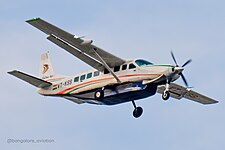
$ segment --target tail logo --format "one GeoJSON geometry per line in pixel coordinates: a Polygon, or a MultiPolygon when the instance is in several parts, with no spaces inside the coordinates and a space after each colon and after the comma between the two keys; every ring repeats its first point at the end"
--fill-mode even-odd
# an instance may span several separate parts
{"type": "Polygon", "coordinates": [[[44,64],[43,67],[43,73],[42,71],[43,74],[47,72],[49,68],[49,65],[48,64],[44,64]]]}

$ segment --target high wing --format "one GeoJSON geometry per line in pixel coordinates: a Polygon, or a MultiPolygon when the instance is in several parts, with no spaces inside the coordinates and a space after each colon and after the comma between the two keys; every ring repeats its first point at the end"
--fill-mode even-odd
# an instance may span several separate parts
{"type": "Polygon", "coordinates": [[[30,84],[39,88],[46,88],[52,85],[52,83],[48,82],[38,78],[32,76],[16,70],[12,71],[8,72],[8,73],[21,79],[22,80],[24,80],[26,82],[30,83],[30,84]]]}
{"type": "MultiPolygon", "coordinates": [[[[198,102],[202,104],[212,104],[217,103],[219,102],[211,98],[205,96],[201,94],[184,87],[174,83],[171,83],[170,86],[169,90],[170,92],[171,97],[178,99],[185,98],[186,98],[193,101],[198,102]]],[[[159,86],[157,90],[157,92],[162,94],[164,92],[165,88],[165,86],[159,86]]]]}
{"type": "Polygon", "coordinates": [[[122,59],[109,53],[98,47],[92,44],[92,41],[86,41],[80,38],[75,35],[69,33],[47,22],[39,18],[35,18],[30,20],[26,21],[27,22],[38,29],[42,31],[48,35],[47,39],[59,46],[80,59],[91,66],[100,71],[104,71],[105,67],[102,63],[102,60],[95,54],[97,53],[104,61],[111,68],[118,66],[126,62],[122,59]]]}

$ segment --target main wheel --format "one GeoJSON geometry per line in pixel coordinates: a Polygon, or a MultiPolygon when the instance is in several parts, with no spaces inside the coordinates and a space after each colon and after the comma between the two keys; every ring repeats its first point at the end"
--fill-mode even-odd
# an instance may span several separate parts
{"type": "Polygon", "coordinates": [[[95,93],[95,95],[94,95],[96,100],[102,100],[104,96],[104,91],[102,89],[98,89],[95,93]]]}
{"type": "Polygon", "coordinates": [[[170,96],[170,95],[169,91],[165,91],[164,93],[163,91],[162,98],[164,100],[168,100],[170,96]]]}
{"type": "Polygon", "coordinates": [[[133,112],[133,116],[136,118],[140,117],[142,115],[143,111],[142,107],[136,107],[133,112]]]}

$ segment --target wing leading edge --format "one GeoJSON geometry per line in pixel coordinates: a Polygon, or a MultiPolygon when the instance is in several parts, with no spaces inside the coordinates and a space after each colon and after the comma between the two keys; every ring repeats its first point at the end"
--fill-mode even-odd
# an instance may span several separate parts
{"type": "MultiPolygon", "coordinates": [[[[198,102],[202,104],[212,104],[217,103],[219,102],[213,99],[203,95],[194,91],[179,85],[174,83],[171,83],[170,86],[169,90],[170,92],[171,97],[178,99],[185,98],[186,98],[193,101],[198,102]]],[[[159,86],[157,90],[157,92],[162,94],[164,92],[165,88],[165,86],[159,86]]]]}
{"type": "Polygon", "coordinates": [[[64,49],[73,55],[77,57],[86,63],[90,65],[98,70],[102,71],[104,68],[103,63],[102,65],[101,61],[97,55],[96,57],[96,52],[100,55],[102,59],[106,62],[108,66],[112,68],[116,66],[118,66],[126,62],[122,59],[114,55],[109,53],[98,47],[92,44],[92,40],[88,42],[80,38],[57,27],[39,18],[35,18],[27,21],[25,21],[40,30],[49,35],[47,39],[64,49]]]}

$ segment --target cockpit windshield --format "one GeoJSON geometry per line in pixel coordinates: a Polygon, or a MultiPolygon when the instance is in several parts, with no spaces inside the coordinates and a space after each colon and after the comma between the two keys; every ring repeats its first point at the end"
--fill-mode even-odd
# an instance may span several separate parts
{"type": "Polygon", "coordinates": [[[152,65],[154,64],[145,60],[139,59],[134,62],[139,66],[143,66],[152,65]]]}

